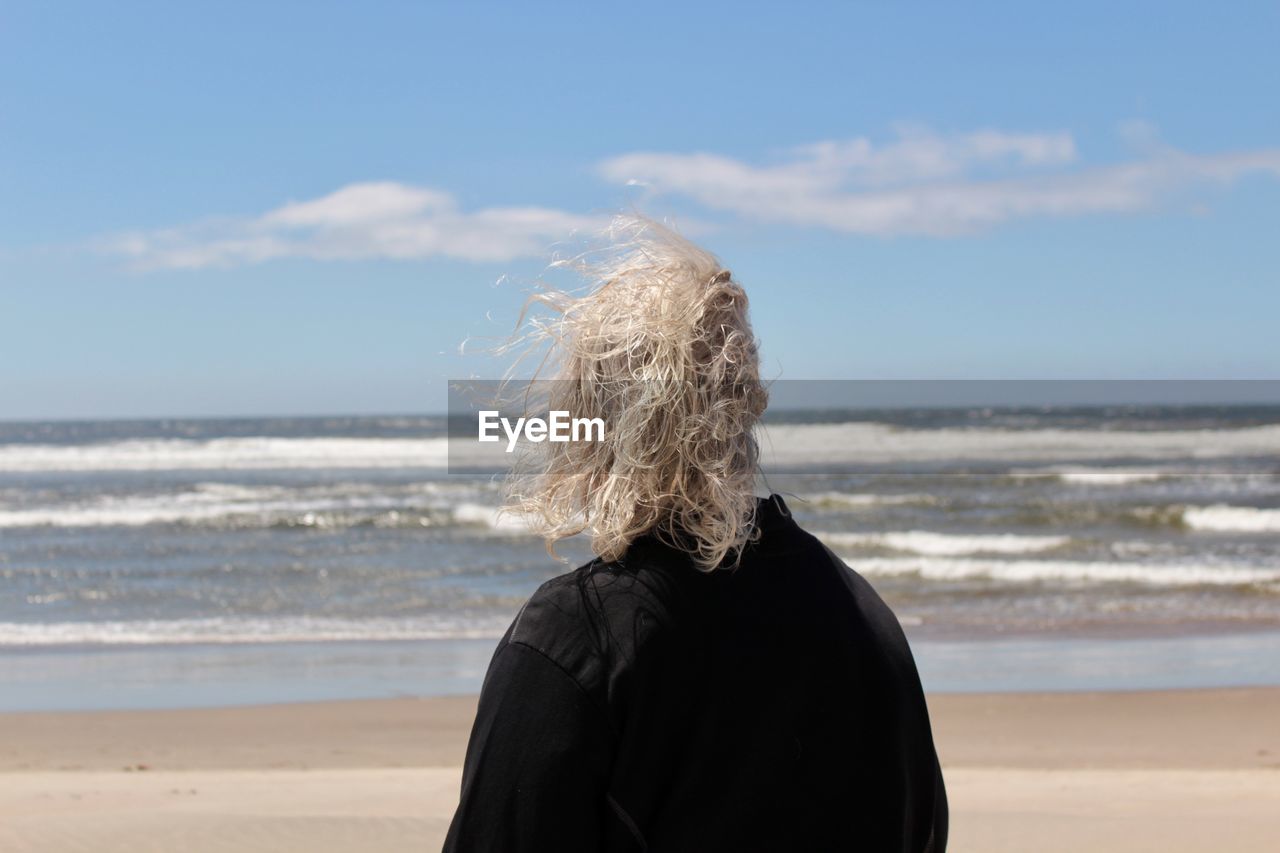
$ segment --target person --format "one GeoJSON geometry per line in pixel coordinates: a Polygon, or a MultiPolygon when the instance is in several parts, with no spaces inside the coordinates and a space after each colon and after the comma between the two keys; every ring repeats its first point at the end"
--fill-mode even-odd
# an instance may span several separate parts
{"type": "Polygon", "coordinates": [[[550,342],[553,407],[607,420],[603,441],[545,444],[511,476],[507,503],[553,543],[579,533],[589,536],[597,558],[542,585],[521,609],[500,641],[485,677],[464,764],[460,800],[443,847],[447,853],[546,851],[944,851],[949,827],[946,796],[919,675],[898,620],[868,583],[798,524],[780,494],[759,495],[756,426],[768,400],[743,290],[713,256],[658,222],[628,216],[615,220],[604,259],[576,260],[594,284],[581,296],[547,291],[534,299],[553,314],[533,324],[536,339],[550,342]]]}

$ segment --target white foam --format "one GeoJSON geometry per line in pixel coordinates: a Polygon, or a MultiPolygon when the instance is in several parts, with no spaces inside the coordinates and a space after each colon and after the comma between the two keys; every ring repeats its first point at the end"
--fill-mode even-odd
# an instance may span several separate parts
{"type": "Polygon", "coordinates": [[[766,467],[796,465],[962,461],[1019,462],[1124,459],[1164,460],[1196,460],[1259,456],[1280,457],[1280,424],[1236,429],[1147,431],[1043,429],[1009,430],[982,428],[907,429],[873,423],[857,422],[828,424],[771,424],[761,430],[762,459],[766,467]]]}
{"type": "Polygon", "coordinates": [[[905,505],[929,505],[937,502],[935,497],[924,494],[896,494],[850,493],[834,491],[828,491],[807,495],[800,503],[823,507],[868,508],[882,506],[905,505]]]}
{"type": "Polygon", "coordinates": [[[1058,466],[1036,469],[1018,469],[1011,472],[1015,477],[1033,478],[1038,477],[1054,477],[1068,484],[1098,486],[1118,486],[1155,481],[1172,476],[1172,472],[1159,469],[1141,468],[1069,466],[1058,466]]]}
{"type": "Polygon", "coordinates": [[[445,616],[393,619],[386,618],[354,619],[303,617],[221,619],[215,618],[128,621],[27,623],[0,622],[0,647],[45,647],[75,645],[98,645],[221,644],[491,638],[501,636],[511,618],[508,614],[465,618],[445,616]]]}
{"type": "Polygon", "coordinates": [[[1202,507],[1188,507],[1183,514],[1183,522],[1192,529],[1204,531],[1265,533],[1280,532],[1280,509],[1272,509],[1218,505],[1202,507]]]}
{"type": "Polygon", "coordinates": [[[498,508],[489,506],[463,502],[453,508],[452,515],[455,521],[459,523],[484,525],[492,530],[515,533],[528,533],[528,528],[525,522],[517,515],[501,512],[498,508]]]}
{"type": "Polygon", "coordinates": [[[61,527],[136,526],[157,523],[197,522],[210,520],[234,514],[262,512],[278,504],[273,498],[284,490],[279,489],[226,486],[222,484],[199,484],[193,491],[163,495],[105,496],[87,502],[20,509],[0,509],[0,527],[56,526],[61,527]]]}
{"type": "Polygon", "coordinates": [[[178,523],[198,524],[222,519],[251,518],[267,521],[337,512],[366,512],[409,508],[426,510],[443,508],[448,491],[443,484],[422,483],[405,492],[381,492],[369,484],[343,483],[314,487],[252,486],[209,482],[196,484],[191,490],[174,493],[99,497],[89,501],[24,508],[0,508],[0,528],[48,526],[63,527],[140,526],[151,524],[178,523]]]}
{"type": "Polygon", "coordinates": [[[78,471],[203,470],[419,468],[445,468],[449,458],[446,438],[417,439],[393,438],[300,438],[250,437],[203,440],[170,439],[121,441],[82,445],[0,444],[0,471],[15,472],[78,471]]]}
{"type": "Polygon", "coordinates": [[[847,565],[867,576],[917,575],[930,580],[988,579],[1014,583],[1057,581],[1088,583],[1137,583],[1158,586],[1280,584],[1280,570],[1238,566],[1163,564],[1053,560],[1015,560],[933,557],[847,559],[847,565]]]}
{"type": "Polygon", "coordinates": [[[231,483],[196,483],[189,491],[154,494],[126,494],[122,496],[102,496],[82,501],[42,506],[0,508],[0,528],[30,528],[34,526],[54,526],[58,528],[98,528],[102,526],[140,526],[150,524],[199,524],[222,520],[266,524],[297,519],[305,525],[309,516],[318,519],[326,514],[352,515],[373,514],[397,515],[398,510],[445,512],[454,497],[477,492],[471,484],[430,482],[404,485],[378,485],[366,483],[333,483],[292,488],[281,485],[242,485],[231,483]]]}
{"type": "Polygon", "coordinates": [[[1069,536],[1045,536],[1006,534],[946,534],[928,531],[914,530],[908,531],[869,533],[815,533],[818,537],[834,547],[877,547],[928,556],[950,556],[984,554],[1021,554],[1041,552],[1060,548],[1072,542],[1069,536]]]}

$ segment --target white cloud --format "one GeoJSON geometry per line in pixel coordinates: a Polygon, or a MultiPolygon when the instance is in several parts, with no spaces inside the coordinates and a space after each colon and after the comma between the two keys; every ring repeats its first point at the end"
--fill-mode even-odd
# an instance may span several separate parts
{"type": "Polygon", "coordinates": [[[918,128],[899,128],[897,141],[878,146],[866,139],[821,142],[793,149],[782,163],[760,166],[714,154],[631,153],[604,161],[599,170],[607,179],[647,187],[652,194],[683,195],[710,209],[766,221],[824,228],[844,233],[954,235],[1021,218],[1129,212],[1152,208],[1183,191],[1228,184],[1252,172],[1280,176],[1280,148],[1221,154],[1193,155],[1153,143],[1150,131],[1139,158],[1116,165],[1071,169],[1077,158],[1076,144],[1068,133],[1014,134],[991,130],[946,137],[918,128]]]}
{"type": "Polygon", "coordinates": [[[391,182],[354,183],[318,199],[289,203],[259,216],[209,221],[188,226],[119,235],[98,243],[104,250],[129,258],[138,268],[194,269],[243,265],[283,258],[331,260],[452,258],[473,261],[506,261],[518,257],[546,254],[550,244],[580,230],[599,226],[597,219],[542,207],[502,207],[463,212],[449,193],[391,182]]]}
{"type": "MultiPolygon", "coordinates": [[[[650,194],[683,196],[710,210],[761,221],[869,235],[956,235],[1020,219],[1142,211],[1258,173],[1280,177],[1280,148],[1196,155],[1161,144],[1154,127],[1132,122],[1120,130],[1133,152],[1129,161],[1103,166],[1081,165],[1075,140],[1066,132],[1012,133],[992,129],[946,136],[915,126],[899,126],[894,140],[880,145],[866,138],[823,141],[790,149],[776,163],[756,164],[713,153],[631,153],[605,160],[598,168],[607,180],[644,186],[650,194]]],[[[177,227],[117,235],[95,243],[101,249],[128,259],[139,269],[193,269],[247,265],[282,258],[338,260],[449,258],[480,262],[503,262],[519,257],[544,255],[554,242],[603,225],[603,219],[545,207],[492,207],[464,212],[449,192],[394,182],[352,183],[320,198],[289,202],[259,215],[210,220],[177,227]]]]}

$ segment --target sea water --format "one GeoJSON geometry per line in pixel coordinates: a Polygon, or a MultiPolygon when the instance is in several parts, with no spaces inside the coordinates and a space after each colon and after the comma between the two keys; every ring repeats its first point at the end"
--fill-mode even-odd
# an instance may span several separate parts
{"type": "MultiPolygon", "coordinates": [[[[475,691],[495,640],[538,584],[590,558],[585,542],[564,542],[559,563],[514,519],[499,514],[500,484],[493,477],[450,474],[445,418],[404,416],[0,424],[0,708],[149,707],[475,691]]],[[[795,517],[875,585],[898,614],[916,649],[927,687],[950,690],[1069,689],[1280,683],[1280,407],[1149,407],[1138,408],[930,409],[772,414],[760,435],[769,486],[784,495],[795,517]]]]}

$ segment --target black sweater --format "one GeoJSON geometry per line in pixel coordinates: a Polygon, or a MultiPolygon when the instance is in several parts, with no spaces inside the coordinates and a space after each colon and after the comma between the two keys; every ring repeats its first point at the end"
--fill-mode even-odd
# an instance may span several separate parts
{"type": "Polygon", "coordinates": [[[780,496],[759,503],[760,540],[745,548],[738,569],[699,573],[686,555],[645,536],[615,564],[597,560],[544,584],[521,610],[499,645],[486,676],[464,766],[461,800],[445,844],[445,851],[500,853],[602,851],[944,851],[947,834],[947,804],[922,690],[907,642],[894,615],[865,581],[792,520],[780,496]]]}

